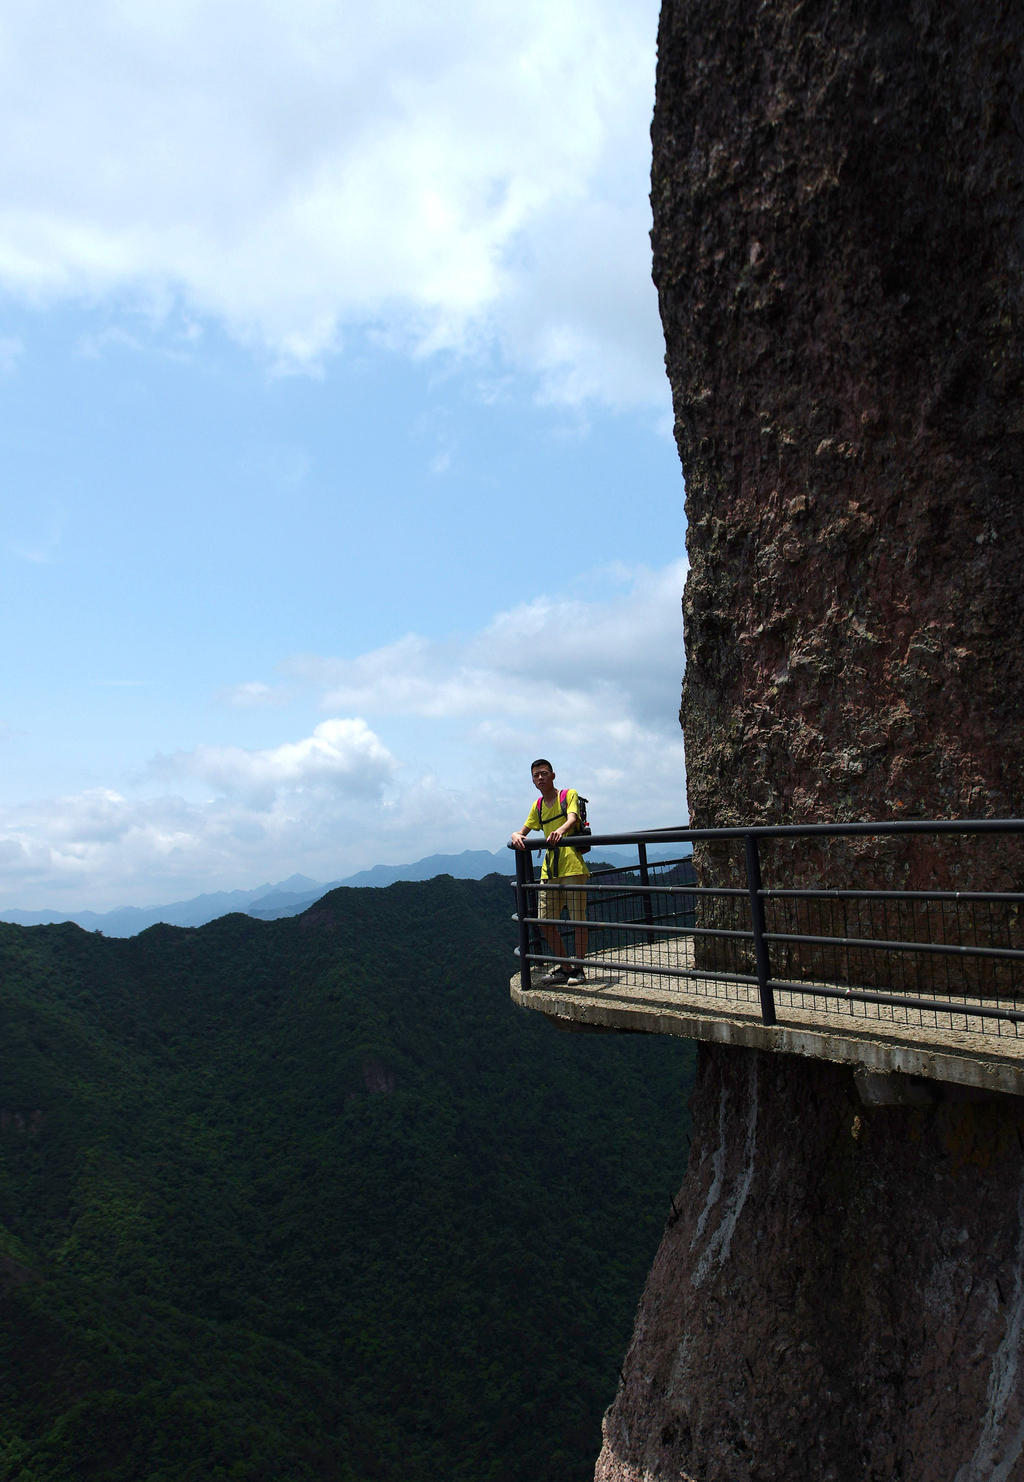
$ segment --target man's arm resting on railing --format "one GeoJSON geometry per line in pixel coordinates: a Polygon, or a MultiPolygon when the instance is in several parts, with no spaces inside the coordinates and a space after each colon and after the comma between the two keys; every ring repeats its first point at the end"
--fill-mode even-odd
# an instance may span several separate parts
{"type": "Polygon", "coordinates": [[[547,836],[549,843],[557,843],[566,835],[574,832],[578,821],[578,815],[574,812],[569,812],[565,823],[560,827],[547,836]]]}
{"type": "MultiPolygon", "coordinates": [[[[547,836],[548,843],[558,843],[566,834],[574,832],[579,816],[574,812],[569,812],[565,824],[547,836]]],[[[527,835],[535,830],[524,825],[522,829],[512,834],[511,842],[515,848],[522,850],[525,846],[524,841],[527,835]]]]}

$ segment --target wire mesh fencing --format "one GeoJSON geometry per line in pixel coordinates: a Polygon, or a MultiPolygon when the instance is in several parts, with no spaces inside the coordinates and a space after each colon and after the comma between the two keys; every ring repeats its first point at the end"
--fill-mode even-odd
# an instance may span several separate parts
{"type": "Polygon", "coordinates": [[[536,880],[530,851],[517,851],[517,897],[523,986],[566,986],[581,992],[615,991],[654,1002],[711,1001],[776,1022],[778,1013],[853,1018],[929,1029],[1017,1037],[1024,1022],[1024,892],[1004,887],[1020,884],[1024,853],[1024,823],[1017,819],[694,831],[609,836],[594,843],[636,846],[637,865],[593,866],[589,879],[574,878],[562,901],[567,881],[536,880]],[[652,843],[677,845],[671,858],[647,861],[652,843]],[[989,880],[1004,889],[975,888],[989,880]]]}

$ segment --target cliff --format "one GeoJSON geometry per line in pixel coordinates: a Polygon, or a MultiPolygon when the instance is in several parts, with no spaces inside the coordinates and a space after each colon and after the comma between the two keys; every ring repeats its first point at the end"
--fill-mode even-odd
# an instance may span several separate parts
{"type": "Polygon", "coordinates": [[[684,605],[687,664],[682,709],[693,825],[832,817],[1017,815],[1023,802],[1021,511],[1024,343],[1020,333],[1024,210],[1024,11],[990,0],[897,6],[828,2],[758,6],[750,0],[667,0],[661,21],[653,170],[654,258],[687,494],[689,573],[684,605]]]}
{"type": "MultiPolygon", "coordinates": [[[[1019,815],[1023,806],[1022,527],[1024,343],[1020,336],[1024,201],[1024,10],[995,1],[854,5],[833,0],[757,5],[751,0],[664,0],[660,31],[653,174],[654,258],[686,489],[690,572],[683,601],[687,659],[682,701],[692,824],[1019,815]]],[[[598,1481],[800,1479],[1003,1482],[1023,1476],[1022,1114],[1016,1101],[959,1102],[938,1086],[915,1107],[862,1105],[851,1072],[824,1063],[701,1046],[690,1168],[646,1289],[597,1470],[598,1481]]],[[[842,848],[862,883],[1020,885],[1020,856],[1004,849],[915,851],[842,848]]],[[[821,855],[777,850],[772,880],[820,878],[821,855]]],[[[723,851],[696,854],[704,880],[727,879],[733,867],[723,851]]]]}
{"type": "Polygon", "coordinates": [[[642,1300],[618,1398],[607,1417],[596,1482],[649,1482],[653,1479],[756,1479],[767,1482],[917,1479],[939,1482],[986,1482],[1019,1477],[1024,1425],[1021,1342],[1024,1321],[1024,1106],[1017,1097],[996,1101],[944,1100],[918,1107],[864,1107],[847,1068],[721,1047],[701,1048],[693,1111],[693,1156],[677,1205],[681,1217],[667,1229],[642,1300]]]}

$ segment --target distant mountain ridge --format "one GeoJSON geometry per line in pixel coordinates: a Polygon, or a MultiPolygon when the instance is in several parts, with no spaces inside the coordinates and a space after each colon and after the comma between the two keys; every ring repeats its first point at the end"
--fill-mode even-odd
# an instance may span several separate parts
{"type": "Polygon", "coordinates": [[[126,941],[95,935],[70,924],[37,929],[0,925],[0,1479],[39,1482],[274,1482],[589,1482],[640,1292],[686,1160],[687,1102],[693,1078],[694,1047],[670,1035],[562,1035],[509,1000],[516,936],[506,872],[481,879],[398,883],[388,889],[337,889],[305,916],[262,923],[237,912],[194,931],[162,925],[126,941]]]}
{"type": "Polygon", "coordinates": [[[197,927],[236,911],[246,911],[249,905],[258,900],[289,897],[293,900],[312,895],[314,899],[331,888],[301,874],[295,874],[276,885],[269,883],[248,890],[240,889],[203,894],[188,900],[142,908],[132,906],[119,908],[102,914],[91,911],[74,912],[9,910],[0,912],[0,921],[26,926],[53,924],[71,921],[87,930],[101,930],[105,935],[117,937],[133,936],[158,923],[181,926],[197,927]]]}
{"type": "MultiPolygon", "coordinates": [[[[328,892],[339,887],[385,888],[400,881],[422,882],[445,874],[457,879],[479,880],[492,873],[513,875],[514,868],[508,848],[497,851],[466,850],[454,855],[435,854],[405,865],[378,865],[345,878],[323,883],[297,872],[276,884],[267,883],[256,888],[207,893],[182,901],[148,907],[121,907],[106,913],[10,910],[0,911],[0,921],[26,926],[73,922],[86,930],[99,931],[110,937],[132,937],[158,923],[195,928],[237,911],[262,920],[275,920],[302,913],[328,892]]],[[[636,861],[632,849],[604,849],[592,855],[592,863],[630,864],[636,861]]],[[[686,852],[684,845],[652,847],[648,852],[651,859],[672,857],[676,851],[686,852]]]]}

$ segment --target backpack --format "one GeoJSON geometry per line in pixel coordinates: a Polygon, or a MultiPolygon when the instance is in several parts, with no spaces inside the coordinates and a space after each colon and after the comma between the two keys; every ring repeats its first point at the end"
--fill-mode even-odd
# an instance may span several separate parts
{"type": "MultiPolygon", "coordinates": [[[[578,826],[576,834],[568,837],[573,839],[591,835],[592,831],[587,819],[587,799],[580,795],[579,800],[578,826]]],[[[550,822],[559,817],[567,817],[566,801],[567,797],[567,790],[562,789],[559,793],[561,812],[545,821],[550,822]]],[[[578,844],[572,845],[581,855],[589,852],[591,844],[578,844]]],[[[543,797],[538,797],[536,804],[539,822],[542,820],[543,797]]]]}

